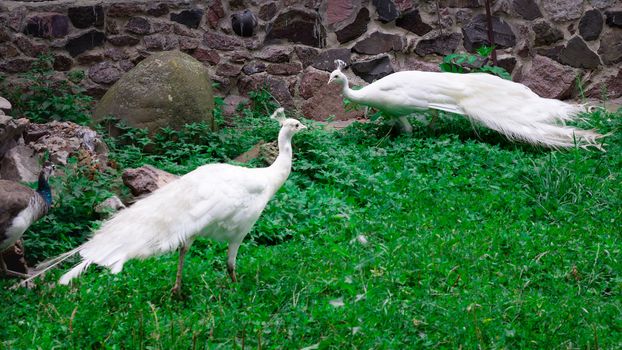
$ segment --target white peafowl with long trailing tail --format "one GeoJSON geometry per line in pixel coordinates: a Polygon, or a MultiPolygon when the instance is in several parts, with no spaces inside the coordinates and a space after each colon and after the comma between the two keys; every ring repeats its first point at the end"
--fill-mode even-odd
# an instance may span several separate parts
{"type": "Polygon", "coordinates": [[[603,135],[591,130],[584,130],[564,125],[565,122],[577,119],[579,113],[583,111],[583,106],[570,104],[554,99],[542,98],[525,86],[490,74],[482,73],[463,74],[415,71],[403,71],[390,74],[358,90],[349,89],[348,80],[342,70],[346,65],[343,61],[335,60],[337,67],[330,75],[329,83],[336,82],[343,86],[343,95],[355,103],[375,108],[400,121],[407,132],[411,126],[406,119],[407,115],[427,109],[431,109],[464,115],[473,121],[479,122],[511,139],[521,140],[532,144],[556,148],[578,145],[584,148],[590,146],[603,149],[598,141],[603,135]]]}
{"type": "Polygon", "coordinates": [[[241,243],[259,217],[268,202],[288,178],[292,163],[292,136],[306,127],[297,120],[285,118],[283,108],[278,108],[271,117],[279,121],[281,127],[278,137],[279,155],[270,167],[262,168],[248,168],[226,164],[211,164],[202,166],[164,186],[119,213],[103,224],[90,240],[75,249],[45,263],[43,272],[77,253],[82,257],[82,261],[61,277],[59,283],[66,284],[80,275],[92,264],[108,267],[113,274],[119,273],[127,261],[134,258],[145,258],[179,249],[179,259],[175,284],[171,292],[180,293],[184,257],[194,239],[199,235],[228,242],[227,270],[232,280],[236,281],[235,267],[237,253],[241,243]]]}

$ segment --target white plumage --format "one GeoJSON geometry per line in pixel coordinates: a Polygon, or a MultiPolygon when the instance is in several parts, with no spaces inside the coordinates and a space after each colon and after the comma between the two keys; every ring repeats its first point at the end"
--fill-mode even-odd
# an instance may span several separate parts
{"type": "Polygon", "coordinates": [[[333,81],[343,84],[343,95],[356,103],[372,107],[400,120],[408,125],[405,116],[412,113],[428,109],[432,109],[464,115],[512,139],[521,140],[533,144],[551,147],[573,147],[576,143],[581,147],[593,146],[600,149],[601,145],[596,141],[603,136],[592,130],[584,130],[564,125],[565,122],[575,120],[584,107],[578,105],[574,105],[557,100],[540,97],[524,85],[484,73],[463,74],[413,71],[405,71],[393,73],[358,90],[349,89],[347,77],[341,70],[346,64],[341,61],[336,61],[338,68],[330,74],[329,83],[333,81]]]}
{"type": "Polygon", "coordinates": [[[239,246],[260,215],[267,203],[285,181],[290,173],[292,158],[291,137],[306,126],[294,119],[285,119],[283,109],[279,108],[272,116],[282,124],[279,134],[279,155],[271,166],[264,168],[247,168],[225,164],[212,164],[202,166],[157,190],[147,197],[140,200],[127,209],[123,210],[102,225],[92,238],[77,248],[45,264],[50,267],[78,252],[83,261],[61,277],[60,284],[66,284],[86,270],[92,264],[109,267],[112,273],[120,273],[125,262],[134,258],[144,258],[181,248],[176,283],[172,291],[179,292],[184,256],[194,238],[200,235],[229,243],[227,267],[231,278],[235,281],[235,262],[239,246]]]}

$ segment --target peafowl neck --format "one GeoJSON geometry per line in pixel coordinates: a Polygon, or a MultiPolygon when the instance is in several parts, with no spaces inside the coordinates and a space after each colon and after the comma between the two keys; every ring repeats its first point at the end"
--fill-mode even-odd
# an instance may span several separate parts
{"type": "Polygon", "coordinates": [[[361,97],[360,95],[360,91],[358,90],[354,90],[349,88],[349,83],[345,74],[342,78],[343,82],[343,88],[342,86],[343,96],[354,102],[359,102],[361,97]]]}
{"type": "Polygon", "coordinates": [[[38,179],[38,183],[37,192],[44,200],[45,203],[48,209],[51,206],[52,198],[51,188],[50,188],[48,180],[46,178],[43,174],[40,174],[38,179]]]}
{"type": "Polygon", "coordinates": [[[274,162],[270,167],[272,169],[277,173],[277,188],[281,186],[285,181],[289,175],[291,170],[292,160],[292,151],[291,140],[293,135],[285,128],[281,128],[278,139],[279,154],[274,162]]]}

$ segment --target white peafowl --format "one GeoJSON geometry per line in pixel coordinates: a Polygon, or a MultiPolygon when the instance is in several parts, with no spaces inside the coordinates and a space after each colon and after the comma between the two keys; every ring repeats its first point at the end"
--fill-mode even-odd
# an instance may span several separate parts
{"type": "Polygon", "coordinates": [[[226,164],[211,164],[202,166],[156,190],[151,194],[116,214],[96,231],[91,239],[75,249],[46,262],[41,273],[77,253],[82,257],[82,261],[61,277],[59,283],[66,284],[83,273],[92,264],[109,267],[113,274],[120,273],[126,261],[135,258],[141,259],[179,249],[179,258],[175,284],[172,293],[180,293],[184,256],[197,235],[228,242],[227,269],[232,281],[236,282],[235,266],[237,253],[241,243],[259,217],[268,202],[288,178],[292,163],[292,136],[306,127],[295,119],[286,119],[283,108],[278,108],[271,117],[279,121],[281,128],[278,136],[279,154],[271,166],[264,168],[248,168],[226,164]]]}
{"type": "Polygon", "coordinates": [[[584,147],[593,146],[602,150],[601,144],[597,140],[604,136],[592,130],[585,130],[563,125],[565,122],[575,120],[584,107],[549,98],[542,98],[525,86],[490,74],[482,73],[463,74],[415,71],[403,71],[390,74],[358,90],[349,89],[347,76],[341,71],[346,65],[343,61],[335,60],[337,67],[330,75],[329,82],[337,82],[343,86],[343,95],[353,102],[375,108],[400,121],[407,132],[412,130],[406,119],[406,115],[428,109],[432,109],[464,115],[504,135],[512,140],[517,139],[533,144],[556,148],[578,145],[584,147]]]}
{"type": "MultiPolygon", "coordinates": [[[[15,244],[29,227],[33,223],[48,213],[52,200],[52,195],[49,183],[48,181],[54,169],[54,165],[50,162],[45,162],[39,175],[38,180],[38,186],[36,191],[26,186],[13,181],[5,180],[0,180],[0,253],[4,251],[15,244]]],[[[9,270],[0,254],[0,268],[3,275],[18,277],[28,277],[27,275],[14,271],[9,270]]]]}

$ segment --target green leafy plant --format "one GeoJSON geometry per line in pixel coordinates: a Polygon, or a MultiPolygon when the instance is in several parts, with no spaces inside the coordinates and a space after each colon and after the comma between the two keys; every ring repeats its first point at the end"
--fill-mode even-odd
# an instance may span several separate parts
{"type": "Polygon", "coordinates": [[[74,83],[83,79],[84,75],[83,71],[73,71],[68,74],[68,80],[56,79],[52,66],[54,57],[50,54],[41,54],[33,64],[30,70],[20,75],[18,81],[9,82],[5,78],[0,88],[3,95],[13,103],[12,115],[16,117],[24,117],[38,123],[44,123],[52,120],[69,121],[85,125],[91,120],[89,112],[93,103],[93,99],[83,93],[83,89],[74,83]]]}
{"type": "Polygon", "coordinates": [[[488,73],[499,76],[504,79],[511,80],[510,74],[502,67],[491,65],[489,58],[495,47],[483,46],[476,50],[476,54],[464,53],[456,53],[447,55],[443,58],[443,62],[439,64],[441,71],[446,72],[460,73],[481,72],[488,73]]]}

